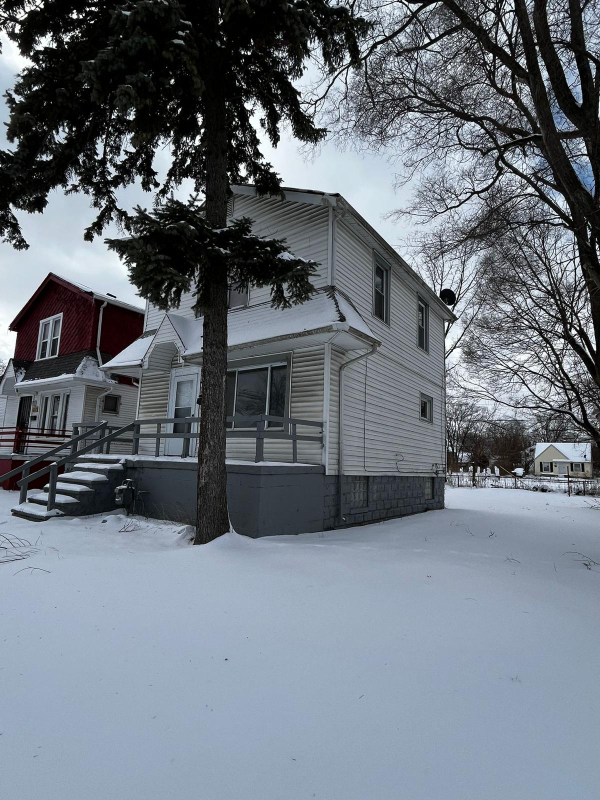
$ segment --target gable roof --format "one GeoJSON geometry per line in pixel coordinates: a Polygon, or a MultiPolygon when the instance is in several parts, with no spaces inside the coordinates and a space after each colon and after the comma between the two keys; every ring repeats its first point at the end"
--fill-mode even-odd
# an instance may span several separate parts
{"type": "Polygon", "coordinates": [[[564,460],[571,462],[587,462],[591,461],[591,443],[558,443],[536,443],[535,450],[535,457],[536,459],[544,453],[549,447],[553,447],[557,450],[564,456],[564,460]]]}
{"type": "MultiPolygon", "coordinates": [[[[310,190],[291,187],[281,187],[280,196],[287,201],[315,205],[338,207],[347,213],[347,220],[351,221],[351,226],[360,238],[375,246],[404,273],[410,282],[414,283],[417,290],[423,293],[444,319],[454,320],[455,316],[450,307],[443,302],[433,290],[387,241],[340,193],[329,193],[318,190],[310,190]]],[[[254,185],[231,185],[232,193],[242,196],[259,196],[254,185]]]]}
{"type": "Polygon", "coordinates": [[[144,309],[118,300],[110,296],[97,293],[90,288],[66,279],[54,273],[50,272],[38,287],[14,319],[9,326],[9,330],[16,331],[20,322],[25,315],[47,287],[49,283],[55,283],[65,288],[78,294],[87,296],[91,300],[97,299],[110,304],[121,307],[140,314],[144,314],[144,309]]]}

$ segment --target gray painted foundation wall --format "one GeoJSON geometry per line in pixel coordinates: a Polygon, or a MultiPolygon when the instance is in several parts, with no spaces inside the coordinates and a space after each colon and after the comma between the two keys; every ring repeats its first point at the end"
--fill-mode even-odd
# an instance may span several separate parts
{"type": "MultiPolygon", "coordinates": [[[[313,532],[386,519],[444,507],[444,478],[396,476],[344,476],[342,484],[343,519],[338,518],[338,476],[325,476],[323,466],[268,466],[241,464],[228,464],[228,499],[232,525],[237,532],[252,537],[313,532]]],[[[194,524],[196,519],[196,464],[192,461],[140,460],[127,460],[127,477],[134,480],[136,491],[135,512],[150,517],[194,524]]]]}

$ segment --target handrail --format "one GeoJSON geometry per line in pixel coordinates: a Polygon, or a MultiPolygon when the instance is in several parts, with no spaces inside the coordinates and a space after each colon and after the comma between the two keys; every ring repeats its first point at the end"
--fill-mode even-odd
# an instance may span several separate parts
{"type": "MultiPolygon", "coordinates": [[[[103,446],[127,431],[133,429],[135,423],[133,422],[100,439],[95,440],[90,444],[54,462],[54,466],[57,468],[73,460],[86,453],[103,446]]],[[[32,480],[47,474],[51,470],[52,464],[16,482],[20,486],[24,483],[28,483],[32,480]]],[[[89,438],[89,433],[84,436],[89,438]]],[[[77,438],[84,438],[83,435],[77,438]]]]}
{"type": "MultiPolygon", "coordinates": [[[[107,434],[78,450],[77,444],[83,440],[88,440],[99,431],[105,432],[108,426],[105,421],[67,441],[57,447],[2,476],[2,482],[23,472],[22,478],[16,483],[20,488],[20,503],[25,502],[27,497],[27,487],[32,481],[50,473],[47,507],[49,511],[54,509],[59,467],[64,465],[93,450],[109,453],[110,443],[129,431],[133,431],[131,440],[120,440],[133,443],[132,452],[137,455],[140,440],[150,438],[156,440],[155,453],[159,455],[160,439],[182,439],[182,458],[189,456],[191,439],[199,439],[199,431],[192,431],[192,426],[200,421],[200,417],[186,417],[184,418],[160,418],[138,419],[107,434]],[[30,474],[31,467],[71,446],[71,453],[30,474]],[[180,432],[162,432],[163,424],[179,424],[185,426],[185,430],[180,432]],[[141,426],[153,424],[158,427],[154,433],[140,433],[141,426]]],[[[242,429],[233,428],[226,430],[226,438],[252,438],[256,440],[255,463],[264,461],[264,439],[292,440],[292,459],[295,464],[298,456],[297,441],[323,442],[324,422],[271,415],[258,415],[253,417],[237,416],[227,416],[227,422],[249,425],[254,427],[242,429]],[[297,425],[322,428],[319,436],[297,435],[297,425]],[[280,429],[268,428],[270,422],[279,423],[280,429]],[[288,425],[292,432],[284,430],[288,425]]],[[[74,431],[82,427],[87,428],[91,423],[74,424],[74,431]]]]}
{"type": "MultiPolygon", "coordinates": [[[[26,470],[28,473],[32,466],[58,453],[62,450],[90,436],[90,432],[86,432],[67,441],[37,457],[26,462],[11,471],[0,476],[0,484],[26,470]]],[[[105,426],[106,422],[101,422],[92,432],[96,432],[105,426]]]]}

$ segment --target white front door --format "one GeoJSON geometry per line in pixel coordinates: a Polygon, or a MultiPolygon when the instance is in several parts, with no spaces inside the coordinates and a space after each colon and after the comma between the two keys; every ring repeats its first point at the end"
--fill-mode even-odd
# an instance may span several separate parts
{"type": "MultiPolygon", "coordinates": [[[[182,372],[172,372],[168,416],[172,418],[181,418],[197,416],[198,409],[197,405],[198,371],[189,371],[182,372]]],[[[165,440],[165,455],[181,455],[184,442],[183,438],[173,437],[165,440]]],[[[180,433],[185,431],[185,423],[173,423],[168,430],[173,433],[180,433]]],[[[191,439],[189,451],[190,455],[194,454],[196,449],[196,441],[191,439]]]]}
{"type": "Polygon", "coordinates": [[[558,462],[558,475],[567,475],[568,473],[568,467],[567,463],[564,463],[558,462]]]}

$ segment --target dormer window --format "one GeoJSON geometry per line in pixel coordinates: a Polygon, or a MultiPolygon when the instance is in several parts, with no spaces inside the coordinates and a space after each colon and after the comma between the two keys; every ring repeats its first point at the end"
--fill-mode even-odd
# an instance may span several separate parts
{"type": "Polygon", "coordinates": [[[62,323],[62,313],[40,321],[37,353],[36,360],[41,360],[57,356],[59,347],[60,338],[62,323]]]}

